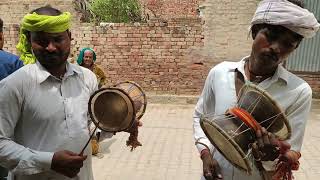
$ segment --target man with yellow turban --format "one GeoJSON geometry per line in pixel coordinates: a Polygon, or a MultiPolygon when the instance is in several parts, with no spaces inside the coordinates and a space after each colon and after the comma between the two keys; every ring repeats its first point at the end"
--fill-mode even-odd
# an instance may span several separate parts
{"type": "MultiPolygon", "coordinates": [[[[10,170],[8,180],[61,179],[67,179],[67,177],[75,177],[78,173],[82,180],[92,179],[91,164],[91,158],[84,155],[77,155],[83,145],[89,137],[87,126],[87,99],[96,90],[97,86],[95,75],[89,70],[67,63],[67,59],[70,51],[71,35],[69,31],[71,16],[69,12],[63,13],[51,7],[41,7],[24,16],[21,24],[20,39],[17,47],[21,54],[21,58],[26,65],[13,75],[4,80],[0,84],[0,164],[10,170]]],[[[84,154],[91,154],[88,148],[84,154]]]]}
{"type": "Polygon", "coordinates": [[[195,108],[194,119],[194,137],[203,165],[203,175],[201,179],[212,180],[220,179],[229,180],[248,180],[277,179],[292,179],[291,170],[297,170],[304,133],[312,99],[312,91],[310,87],[304,80],[289,72],[281,65],[287,58],[299,45],[303,38],[310,38],[315,35],[318,30],[320,25],[314,15],[306,9],[304,9],[302,3],[298,0],[262,0],[259,4],[252,20],[250,28],[253,40],[251,54],[238,62],[223,62],[212,68],[208,75],[201,95],[195,108]],[[279,142],[272,133],[268,133],[265,127],[256,131],[257,142],[253,143],[251,147],[253,158],[248,154],[245,158],[249,158],[249,162],[255,162],[256,166],[252,166],[253,170],[251,175],[239,169],[233,165],[212,145],[200,126],[200,117],[217,116],[215,115],[224,114],[226,110],[234,106],[237,102],[237,97],[240,86],[245,83],[252,83],[267,91],[278,103],[285,113],[292,129],[292,136],[285,142],[279,142]]]}
{"type": "Polygon", "coordinates": [[[98,88],[97,78],[94,73],[87,69],[77,65],[69,63],[67,59],[70,52],[71,37],[70,28],[71,15],[67,12],[63,13],[56,9],[47,6],[39,8],[24,16],[21,26],[19,43],[17,47],[21,54],[21,58],[26,65],[7,78],[0,82],[0,165],[10,170],[8,180],[67,180],[71,179],[80,180],[93,180],[91,157],[91,147],[87,147],[83,154],[79,154],[89,138],[88,119],[87,115],[89,98],[98,88]]]}

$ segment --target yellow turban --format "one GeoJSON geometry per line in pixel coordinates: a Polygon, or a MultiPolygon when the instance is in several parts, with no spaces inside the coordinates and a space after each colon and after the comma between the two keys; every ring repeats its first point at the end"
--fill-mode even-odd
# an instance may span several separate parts
{"type": "Polygon", "coordinates": [[[63,32],[69,29],[71,24],[71,15],[69,12],[65,12],[57,16],[43,15],[38,15],[38,14],[34,12],[35,13],[25,15],[22,21],[21,25],[18,45],[16,47],[17,49],[20,53],[20,58],[24,63],[25,64],[30,64],[35,63],[36,59],[31,50],[31,45],[28,41],[26,35],[27,31],[32,32],[39,32],[39,31],[51,33],[58,33],[63,32]]]}

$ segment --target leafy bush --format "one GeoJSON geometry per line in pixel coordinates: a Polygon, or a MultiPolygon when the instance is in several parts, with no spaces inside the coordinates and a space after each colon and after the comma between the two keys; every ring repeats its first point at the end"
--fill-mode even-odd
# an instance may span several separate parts
{"type": "Polygon", "coordinates": [[[137,22],[141,21],[141,6],[138,0],[92,0],[90,3],[90,9],[94,16],[95,21],[104,22],[112,22],[116,23],[125,22],[123,23],[132,22],[137,22]]]}

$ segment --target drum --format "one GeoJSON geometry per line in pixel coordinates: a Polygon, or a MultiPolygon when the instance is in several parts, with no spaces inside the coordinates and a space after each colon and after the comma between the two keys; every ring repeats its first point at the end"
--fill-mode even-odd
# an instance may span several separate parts
{"type": "Polygon", "coordinates": [[[264,127],[270,132],[276,135],[281,141],[290,138],[291,130],[287,118],[279,106],[266,91],[263,90],[252,84],[245,84],[240,91],[236,106],[227,110],[225,114],[215,116],[212,118],[204,116],[200,118],[200,124],[204,132],[210,141],[225,158],[233,165],[241,170],[245,171],[249,174],[251,174],[252,168],[252,163],[250,163],[251,149],[250,144],[256,141],[255,131],[262,127],[264,127]]]}
{"type": "Polygon", "coordinates": [[[136,115],[136,120],[130,130],[130,135],[126,143],[128,145],[127,146],[131,147],[131,151],[132,151],[137,147],[142,145],[138,140],[138,127],[140,123],[139,121],[144,114],[146,109],[147,101],[146,96],[143,90],[137,83],[130,81],[124,81],[126,82],[121,82],[115,85],[114,87],[119,88],[123,90],[129,95],[133,102],[136,115]]]}
{"type": "Polygon", "coordinates": [[[111,87],[106,88],[102,88],[98,90],[90,97],[88,107],[89,116],[96,127],[93,132],[88,141],[80,153],[81,155],[89,142],[93,137],[96,130],[98,128],[104,131],[114,133],[124,131],[130,129],[130,136],[126,146],[130,146],[132,150],[138,146],[141,146],[141,143],[137,140],[138,134],[138,129],[139,123],[135,122],[138,120],[144,115],[146,108],[147,103],[146,96],[144,92],[140,86],[136,83],[131,81],[126,81],[117,84],[111,87]]]}

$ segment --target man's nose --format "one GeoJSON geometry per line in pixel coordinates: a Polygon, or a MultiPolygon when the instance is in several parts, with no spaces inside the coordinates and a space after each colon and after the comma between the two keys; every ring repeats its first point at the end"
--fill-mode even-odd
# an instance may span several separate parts
{"type": "Polygon", "coordinates": [[[56,47],[53,42],[50,41],[47,46],[46,49],[47,51],[51,52],[56,51],[57,48],[56,47]]]}
{"type": "Polygon", "coordinates": [[[270,47],[274,53],[279,54],[281,51],[281,47],[280,43],[275,41],[274,43],[273,41],[270,47]]]}

